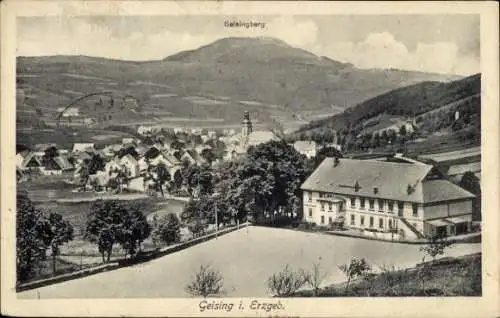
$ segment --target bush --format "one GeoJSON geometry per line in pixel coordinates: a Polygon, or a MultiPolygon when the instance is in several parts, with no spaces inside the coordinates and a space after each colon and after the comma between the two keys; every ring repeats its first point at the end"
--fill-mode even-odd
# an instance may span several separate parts
{"type": "Polygon", "coordinates": [[[279,272],[272,275],[268,280],[268,287],[271,292],[277,296],[282,297],[289,297],[293,295],[301,288],[306,284],[308,279],[303,270],[295,271],[288,266],[290,265],[285,265],[285,267],[279,272]]]}
{"type": "Polygon", "coordinates": [[[224,294],[223,285],[223,280],[222,276],[219,272],[214,270],[208,265],[201,265],[199,270],[194,276],[191,282],[186,286],[185,291],[193,296],[201,296],[205,298],[211,296],[220,296],[224,294]]]}

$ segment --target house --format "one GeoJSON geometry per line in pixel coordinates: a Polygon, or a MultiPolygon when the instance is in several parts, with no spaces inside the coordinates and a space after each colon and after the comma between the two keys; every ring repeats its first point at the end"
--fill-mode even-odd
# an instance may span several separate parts
{"type": "Polygon", "coordinates": [[[149,126],[142,126],[142,125],[137,128],[137,133],[141,135],[144,135],[151,134],[153,130],[153,127],[149,126]]]}
{"type": "Polygon", "coordinates": [[[196,151],[192,150],[184,150],[180,158],[180,162],[187,162],[191,165],[196,165],[200,164],[204,162],[203,158],[201,158],[196,151]]]}
{"type": "Polygon", "coordinates": [[[47,175],[59,175],[66,171],[70,171],[74,169],[74,166],[71,164],[66,156],[59,156],[52,158],[46,162],[45,163],[41,170],[42,174],[47,175]]]}
{"type": "Polygon", "coordinates": [[[124,145],[129,144],[133,144],[135,142],[134,138],[122,138],[122,144],[124,145]]]}
{"type": "Polygon", "coordinates": [[[93,150],[95,149],[94,143],[75,143],[73,146],[72,151],[73,153],[82,152],[93,150]]]}
{"type": "Polygon", "coordinates": [[[33,170],[38,170],[41,168],[42,164],[40,159],[36,156],[35,152],[27,151],[25,151],[20,153],[16,154],[16,168],[17,168],[22,171],[33,170]]]}
{"type": "Polygon", "coordinates": [[[344,217],[347,226],[369,236],[374,233],[393,239],[415,239],[439,234],[448,235],[462,234],[470,231],[472,219],[472,200],[475,196],[471,193],[446,180],[440,172],[431,165],[371,160],[326,158],[302,185],[304,220],[324,226],[334,222],[337,217],[344,217]]]}
{"type": "Polygon", "coordinates": [[[315,141],[306,141],[298,140],[300,141],[296,141],[293,145],[294,149],[301,154],[306,156],[308,158],[312,158],[316,156],[317,154],[317,145],[315,141]]]}
{"type": "Polygon", "coordinates": [[[132,155],[128,154],[127,154],[120,159],[120,164],[121,166],[126,168],[129,172],[129,176],[130,178],[134,178],[139,175],[139,166],[138,162],[132,155]]]}
{"type": "Polygon", "coordinates": [[[114,172],[122,169],[122,167],[119,159],[115,157],[115,158],[109,161],[105,164],[104,171],[109,175],[110,175],[114,172]]]}
{"type": "Polygon", "coordinates": [[[217,137],[217,132],[214,130],[208,130],[207,132],[207,136],[212,139],[216,137],[217,137]]]}
{"type": "Polygon", "coordinates": [[[204,150],[208,149],[212,149],[212,147],[211,146],[206,144],[201,144],[203,145],[198,145],[195,147],[195,151],[199,154],[201,154],[204,150]]]}

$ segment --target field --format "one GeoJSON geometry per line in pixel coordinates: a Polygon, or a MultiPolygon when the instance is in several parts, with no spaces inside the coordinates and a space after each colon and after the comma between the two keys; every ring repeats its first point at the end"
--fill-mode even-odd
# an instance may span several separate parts
{"type": "Polygon", "coordinates": [[[51,129],[24,131],[18,129],[16,133],[16,143],[31,146],[42,143],[56,143],[60,149],[72,149],[74,143],[85,142],[93,142],[98,146],[110,144],[118,142],[121,143],[122,138],[134,137],[131,135],[123,132],[110,130],[97,130],[84,128],[80,128],[76,131],[64,128],[51,128],[51,129]]]}
{"type": "MultiPolygon", "coordinates": [[[[349,261],[351,257],[364,257],[374,266],[395,266],[399,268],[409,268],[421,261],[422,256],[418,245],[409,245],[342,237],[280,229],[259,227],[245,228],[167,256],[145,263],[137,265],[19,293],[19,298],[90,298],[124,298],[187,297],[184,288],[201,264],[209,264],[222,273],[227,297],[264,297],[269,296],[266,283],[269,276],[282,269],[285,264],[289,264],[294,268],[309,269],[314,262],[320,262],[321,268],[327,272],[325,285],[345,281],[342,274],[336,266],[349,261]]],[[[480,244],[457,244],[448,250],[445,256],[458,256],[480,252],[480,244]]]]}

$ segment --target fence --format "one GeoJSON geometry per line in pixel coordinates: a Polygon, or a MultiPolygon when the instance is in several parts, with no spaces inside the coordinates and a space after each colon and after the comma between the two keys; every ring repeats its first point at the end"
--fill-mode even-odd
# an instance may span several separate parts
{"type": "Polygon", "coordinates": [[[15,291],[20,292],[45,286],[70,280],[85,277],[107,271],[118,269],[124,267],[146,262],[150,260],[183,250],[187,248],[207,241],[245,227],[250,225],[248,223],[244,223],[237,226],[228,228],[195,238],[186,242],[165,247],[154,251],[143,253],[132,259],[124,259],[109,263],[81,270],[74,272],[39,280],[17,285],[15,291]]]}

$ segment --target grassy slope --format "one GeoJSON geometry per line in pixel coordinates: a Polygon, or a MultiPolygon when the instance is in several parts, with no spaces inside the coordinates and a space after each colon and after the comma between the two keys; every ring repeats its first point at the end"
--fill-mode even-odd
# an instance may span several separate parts
{"type": "MultiPolygon", "coordinates": [[[[302,127],[299,131],[303,132],[310,131],[319,131],[327,129],[341,130],[346,128],[351,124],[354,129],[360,129],[364,121],[382,114],[398,116],[418,116],[425,113],[445,106],[451,103],[459,101],[480,93],[481,84],[480,79],[480,73],[469,77],[448,83],[432,82],[425,82],[408,86],[394,90],[367,100],[351,108],[347,109],[344,113],[336,115],[332,117],[312,122],[302,127]]],[[[473,101],[480,106],[480,98],[473,101]]]]}
{"type": "MultiPolygon", "coordinates": [[[[455,258],[447,258],[437,261],[432,264],[428,275],[425,279],[424,286],[422,286],[422,281],[419,277],[419,267],[403,270],[399,270],[385,271],[371,279],[364,279],[352,282],[347,291],[344,284],[339,284],[326,287],[319,292],[319,297],[376,296],[481,296],[482,292],[481,285],[481,253],[455,258]]],[[[301,297],[312,297],[311,291],[297,292],[296,296],[301,297]]]]}
{"type": "Polygon", "coordinates": [[[290,121],[294,112],[305,110],[318,110],[331,111],[331,105],[346,107],[400,86],[427,80],[441,80],[451,78],[443,75],[395,70],[362,70],[294,48],[280,41],[271,39],[233,39],[221,40],[196,50],[181,53],[161,61],[141,62],[131,62],[79,56],[19,57],[17,61],[18,73],[25,76],[18,76],[18,87],[27,89],[26,103],[32,107],[42,108],[47,112],[58,107],[82,93],[107,90],[121,96],[129,94],[134,96],[142,107],[156,107],[177,116],[209,117],[218,116],[228,121],[240,122],[242,110],[247,107],[238,103],[243,100],[256,100],[266,104],[255,112],[264,113],[259,119],[264,120],[269,118],[269,105],[279,105],[275,115],[290,121]],[[226,104],[214,105],[195,105],[182,98],[193,95],[230,97],[226,104]],[[176,93],[176,97],[152,98],[153,94],[176,93]]]}

